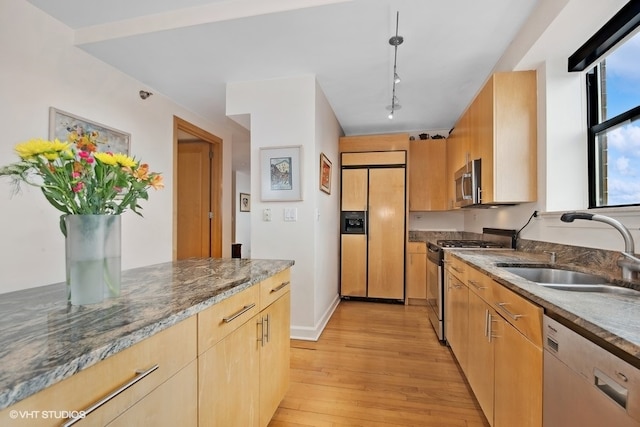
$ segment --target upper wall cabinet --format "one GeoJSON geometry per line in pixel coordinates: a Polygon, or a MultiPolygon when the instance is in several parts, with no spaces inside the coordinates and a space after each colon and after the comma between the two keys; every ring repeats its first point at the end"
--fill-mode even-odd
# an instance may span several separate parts
{"type": "Polygon", "coordinates": [[[446,139],[431,139],[410,141],[409,162],[409,211],[436,211],[447,210],[447,193],[445,184],[446,176],[446,139]]]}
{"type": "Polygon", "coordinates": [[[481,158],[481,203],[486,204],[509,204],[535,201],[537,196],[537,92],[535,71],[500,72],[492,75],[457,124],[452,134],[454,142],[452,148],[447,146],[450,208],[453,204],[454,193],[453,174],[469,160],[481,158]],[[456,139],[460,141],[456,146],[456,139]]]}

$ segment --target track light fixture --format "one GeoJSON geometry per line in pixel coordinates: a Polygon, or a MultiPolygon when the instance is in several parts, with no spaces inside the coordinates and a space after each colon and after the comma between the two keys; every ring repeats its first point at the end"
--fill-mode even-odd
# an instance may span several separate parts
{"type": "Polygon", "coordinates": [[[141,90],[140,89],[139,94],[140,98],[144,100],[145,100],[150,96],[154,94],[152,93],[147,91],[141,90]]]}
{"type": "Polygon", "coordinates": [[[396,34],[389,39],[389,44],[394,47],[394,60],[393,69],[392,92],[392,103],[386,108],[391,111],[388,116],[389,119],[393,119],[395,111],[400,109],[401,107],[398,100],[396,96],[396,84],[400,83],[401,80],[397,72],[397,54],[398,46],[402,44],[404,40],[403,37],[398,35],[399,13],[397,11],[396,20],[396,34]]]}

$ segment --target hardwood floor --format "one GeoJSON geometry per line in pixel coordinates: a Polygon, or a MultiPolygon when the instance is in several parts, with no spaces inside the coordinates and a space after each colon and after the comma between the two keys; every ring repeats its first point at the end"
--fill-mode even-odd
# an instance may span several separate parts
{"type": "Polygon", "coordinates": [[[295,426],[360,426],[367,427],[386,426],[435,426],[439,427],[460,426],[489,426],[448,348],[439,344],[427,317],[426,307],[342,300],[319,340],[315,342],[291,340],[291,384],[288,392],[268,427],[295,426]]]}

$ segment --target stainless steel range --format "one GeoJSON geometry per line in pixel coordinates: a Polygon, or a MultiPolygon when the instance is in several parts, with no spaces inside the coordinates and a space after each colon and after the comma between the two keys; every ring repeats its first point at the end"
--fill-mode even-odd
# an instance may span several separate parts
{"type": "Polygon", "coordinates": [[[455,239],[437,240],[436,243],[428,242],[427,247],[427,298],[429,318],[439,339],[443,344],[446,340],[446,332],[444,328],[445,311],[444,296],[444,251],[450,249],[475,249],[479,250],[498,249],[511,249],[515,248],[515,240],[516,230],[511,230],[488,228],[483,228],[483,239],[455,239]]]}

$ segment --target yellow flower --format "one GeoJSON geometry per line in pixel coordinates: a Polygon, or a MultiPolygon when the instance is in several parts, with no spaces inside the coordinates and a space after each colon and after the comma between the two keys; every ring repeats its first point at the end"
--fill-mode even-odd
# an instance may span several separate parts
{"type": "Polygon", "coordinates": [[[120,153],[116,153],[112,155],[114,156],[113,157],[118,164],[123,167],[128,168],[132,168],[136,166],[137,162],[132,158],[124,154],[120,153]]]}
{"type": "Polygon", "coordinates": [[[112,166],[116,166],[118,163],[113,154],[104,152],[95,152],[93,156],[94,158],[104,164],[112,166]]]}
{"type": "MultiPolygon", "coordinates": [[[[29,159],[39,155],[49,155],[56,154],[55,158],[57,158],[58,153],[69,150],[69,143],[65,142],[61,142],[57,139],[50,141],[36,138],[16,145],[15,150],[22,159],[29,159]]],[[[55,160],[48,157],[49,160],[55,160]]]]}

